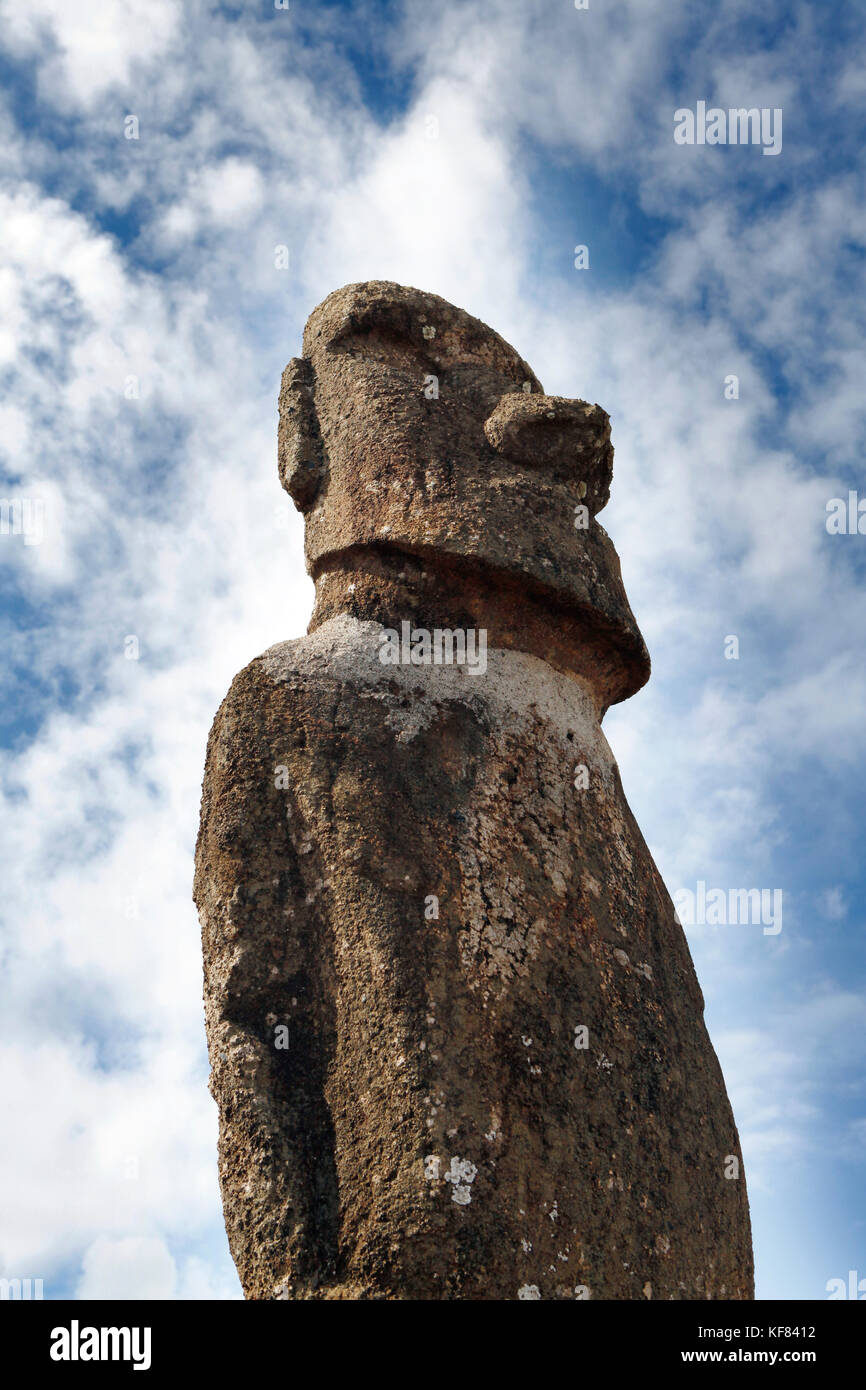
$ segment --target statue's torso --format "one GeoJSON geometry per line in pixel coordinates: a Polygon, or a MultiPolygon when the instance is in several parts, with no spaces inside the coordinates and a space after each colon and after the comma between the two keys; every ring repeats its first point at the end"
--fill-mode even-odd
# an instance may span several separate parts
{"type": "Polygon", "coordinates": [[[239,675],[216,720],[209,753],[198,863],[213,1083],[222,1111],[222,1178],[230,1237],[248,1294],[273,1297],[274,1247],[286,1249],[283,1285],[289,1297],[751,1297],[751,1257],[744,1181],[728,1174],[740,1150],[682,929],[622,793],[618,773],[588,694],[575,680],[522,653],[490,650],[485,675],[454,667],[381,665],[377,625],[341,617],[306,638],[271,649],[239,675]]]}

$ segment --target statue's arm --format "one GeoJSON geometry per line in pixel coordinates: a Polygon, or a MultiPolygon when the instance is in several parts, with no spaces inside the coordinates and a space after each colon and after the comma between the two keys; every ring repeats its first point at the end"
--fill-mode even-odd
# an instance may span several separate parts
{"type": "Polygon", "coordinates": [[[316,900],[317,847],[300,821],[287,766],[297,716],[286,688],[273,684],[256,661],[238,676],[216,717],[208,742],[194,888],[203,935],[205,1009],[213,1095],[220,1114],[220,1180],[230,1244],[247,1297],[301,1296],[333,1262],[338,1208],[330,1121],[322,1090],[333,1042],[332,1001],[327,985],[327,924],[318,922],[316,900]]]}

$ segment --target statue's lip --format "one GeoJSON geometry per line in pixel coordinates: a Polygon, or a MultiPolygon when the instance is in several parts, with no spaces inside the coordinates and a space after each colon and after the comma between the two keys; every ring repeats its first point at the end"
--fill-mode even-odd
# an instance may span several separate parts
{"type": "Polygon", "coordinates": [[[434,570],[445,567],[483,580],[493,588],[502,582],[512,591],[516,585],[528,595],[551,602],[557,610],[596,615],[605,627],[620,632],[630,646],[635,643],[645,650],[644,642],[622,586],[618,558],[609,537],[600,524],[595,523],[599,533],[596,560],[602,559],[604,574],[594,562],[592,583],[574,587],[575,574],[572,567],[551,561],[549,567],[544,565],[544,556],[520,555],[505,546],[499,554],[478,552],[459,537],[438,537],[435,542],[423,542],[390,528],[370,535],[356,534],[349,540],[329,546],[313,557],[308,555],[308,572],[315,583],[330,569],[355,565],[364,569],[364,556],[375,556],[377,563],[398,564],[403,560],[415,561],[434,570]]]}

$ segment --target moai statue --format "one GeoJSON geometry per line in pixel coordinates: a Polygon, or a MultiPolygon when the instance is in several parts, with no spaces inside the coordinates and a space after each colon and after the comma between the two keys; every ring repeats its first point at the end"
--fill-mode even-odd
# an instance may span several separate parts
{"type": "Polygon", "coordinates": [[[595,514],[607,503],[613,465],[608,415],[595,404],[547,396],[529,366],[489,327],[436,296],[382,281],[335,291],[309,317],[301,357],[285,368],[280,398],[279,473],[306,522],[306,561],[317,590],[308,636],[271,647],[236,677],[210,732],[194,890],[203,928],[207,1033],[220,1126],[220,1176],[229,1241],[246,1296],[257,1299],[747,1299],[754,1296],[749,1218],[739,1141],[683,930],[625,798],[601,717],[648,680],[650,660],[623,590],[617,554],[595,514]]]}

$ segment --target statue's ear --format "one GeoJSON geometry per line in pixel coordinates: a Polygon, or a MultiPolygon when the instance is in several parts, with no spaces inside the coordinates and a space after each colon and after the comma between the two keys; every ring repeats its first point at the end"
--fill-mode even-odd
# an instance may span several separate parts
{"type": "Polygon", "coordinates": [[[325,470],[322,444],[313,397],[311,364],[306,358],[293,358],[283,372],[279,401],[278,448],[278,471],[282,485],[292,498],[299,511],[306,512],[314,501],[324,478],[325,470]]]}

